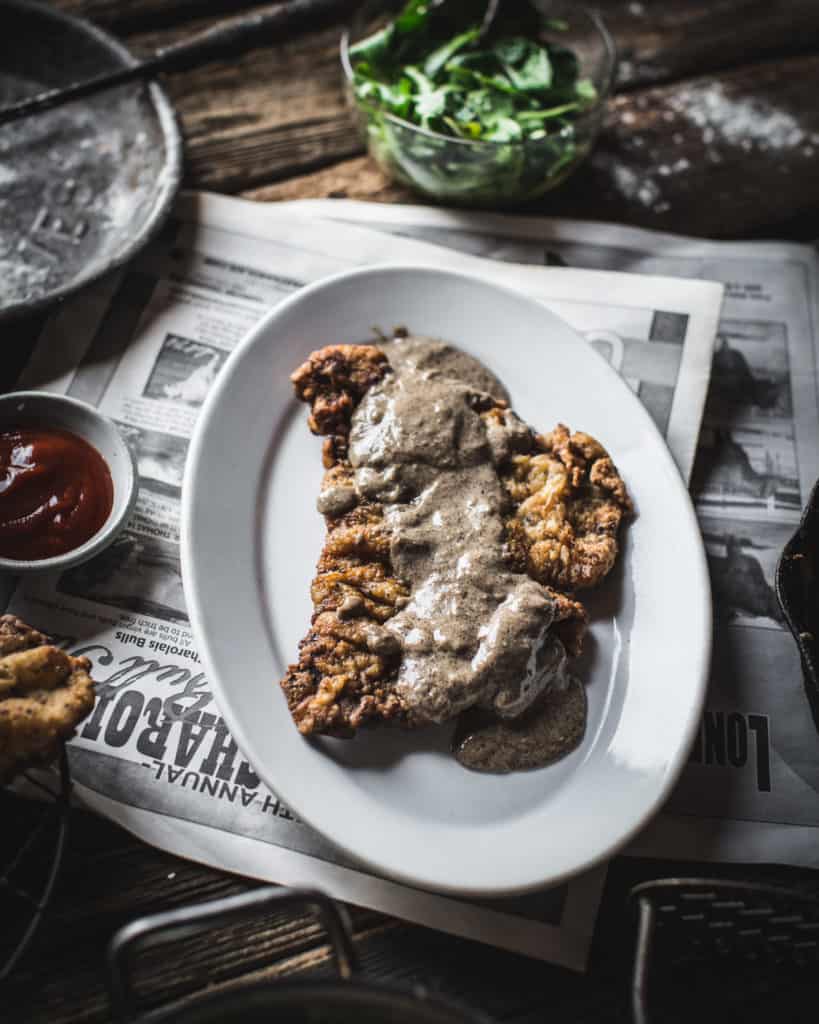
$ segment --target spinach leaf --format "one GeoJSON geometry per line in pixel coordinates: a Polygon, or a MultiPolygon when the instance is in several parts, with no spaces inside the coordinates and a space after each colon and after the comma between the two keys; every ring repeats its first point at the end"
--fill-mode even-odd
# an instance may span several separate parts
{"type": "Polygon", "coordinates": [[[500,39],[494,46],[493,51],[510,81],[518,89],[524,91],[548,89],[552,83],[552,67],[547,50],[538,44],[522,38],[500,39]]]}
{"type": "Polygon", "coordinates": [[[430,17],[430,6],[427,0],[410,0],[393,23],[398,34],[407,34],[416,32],[428,24],[430,17]]]}
{"type": "Polygon", "coordinates": [[[445,111],[447,94],[453,90],[451,85],[436,86],[433,81],[417,68],[412,66],[406,66],[403,73],[415,85],[416,90],[412,98],[414,105],[415,112],[423,125],[426,126],[431,118],[441,115],[445,111]]]}
{"type": "Polygon", "coordinates": [[[598,93],[592,81],[587,78],[577,80],[575,84],[575,93],[577,97],[588,105],[596,101],[598,97],[598,93]]]}
{"type": "Polygon", "coordinates": [[[432,52],[426,59],[424,63],[424,70],[427,75],[434,78],[457,52],[478,39],[480,35],[480,26],[474,26],[445,43],[432,52]]]}
{"type": "Polygon", "coordinates": [[[519,91],[501,74],[489,75],[462,65],[451,69],[451,76],[454,82],[462,87],[471,89],[477,86],[483,87],[484,90],[495,90],[516,97],[519,91]]]}
{"type": "Polygon", "coordinates": [[[518,117],[521,122],[531,123],[537,121],[543,121],[552,118],[560,117],[579,108],[580,104],[576,102],[572,102],[544,110],[526,111],[520,113],[518,117]]]}
{"type": "Polygon", "coordinates": [[[395,29],[394,22],[390,24],[362,40],[350,46],[348,52],[351,62],[355,65],[359,62],[366,62],[371,65],[378,62],[388,55],[395,36],[395,29]]]}
{"type": "Polygon", "coordinates": [[[501,39],[495,43],[492,51],[503,64],[512,65],[520,64],[526,58],[530,45],[525,38],[517,37],[501,39]]]}
{"type": "Polygon", "coordinates": [[[519,141],[523,136],[523,130],[518,121],[511,117],[499,115],[487,121],[487,127],[481,137],[487,141],[502,142],[519,141]]]}
{"type": "Polygon", "coordinates": [[[356,94],[360,99],[373,101],[397,116],[402,117],[408,116],[410,112],[412,92],[412,83],[407,77],[403,77],[396,83],[392,84],[383,82],[372,76],[370,65],[361,63],[357,66],[354,79],[356,94]]]}

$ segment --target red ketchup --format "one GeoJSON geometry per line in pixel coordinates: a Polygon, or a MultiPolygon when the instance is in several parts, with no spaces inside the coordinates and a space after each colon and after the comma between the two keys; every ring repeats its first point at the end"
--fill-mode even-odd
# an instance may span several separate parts
{"type": "Polygon", "coordinates": [[[17,560],[39,560],[63,554],[78,547],[98,532],[109,516],[113,503],[113,484],[108,466],[98,451],[83,439],[66,430],[34,426],[0,430],[0,556],[17,560]]]}

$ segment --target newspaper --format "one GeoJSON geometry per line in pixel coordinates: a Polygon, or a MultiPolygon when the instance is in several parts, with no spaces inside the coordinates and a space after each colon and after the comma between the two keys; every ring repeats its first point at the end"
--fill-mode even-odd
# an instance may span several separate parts
{"type": "Polygon", "coordinates": [[[687,767],[666,808],[629,848],[634,854],[696,859],[819,866],[819,741],[805,697],[797,648],[786,628],[774,594],[773,579],[777,560],[819,475],[817,252],[808,246],[775,242],[717,243],[597,223],[446,212],[423,207],[399,207],[332,200],[298,204],[315,215],[342,219],[496,260],[702,278],[725,283],[710,389],[691,488],[708,554],[717,615],[712,680],[700,732],[687,767]]]}
{"type": "Polygon", "coordinates": [[[459,268],[506,283],[541,298],[588,337],[617,366],[650,409],[686,477],[691,468],[722,293],[720,285],[586,270],[517,266],[456,253],[442,247],[320,221],[281,206],[266,207],[221,197],[187,196],[163,236],[124,271],[64,305],[46,324],[19,386],[59,391],[89,401],[117,422],[136,452],[140,479],[139,503],[126,531],[102,555],[55,578],[32,577],[22,582],[11,597],[10,609],[56,635],[71,652],[90,656],[99,685],[97,705],[70,746],[72,772],[81,801],[152,843],[195,860],[272,881],[317,885],[332,895],[431,926],[581,969],[585,962],[606,871],[600,868],[555,889],[519,899],[467,902],[420,891],[369,874],[301,822],[259,779],[235,745],[212,699],[188,626],[179,563],[180,490],[187,447],[202,402],[231,349],[264,312],[302,285],[351,266],[387,261],[459,268]]]}

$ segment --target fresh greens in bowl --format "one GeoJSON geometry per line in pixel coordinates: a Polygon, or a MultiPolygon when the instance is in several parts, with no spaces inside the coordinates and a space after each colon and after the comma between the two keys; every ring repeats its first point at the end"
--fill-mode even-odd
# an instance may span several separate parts
{"type": "Polygon", "coordinates": [[[549,4],[550,18],[542,17],[529,3],[505,2],[488,32],[481,25],[484,4],[470,2],[435,5],[427,0],[409,0],[385,26],[346,46],[345,64],[351,89],[364,120],[371,152],[386,170],[400,180],[438,198],[473,202],[527,199],[541,194],[565,178],[588,150],[599,125],[602,96],[608,88],[613,62],[610,40],[595,16],[571,4],[555,16],[555,4],[549,4]],[[570,43],[580,37],[583,51],[570,43]]]}

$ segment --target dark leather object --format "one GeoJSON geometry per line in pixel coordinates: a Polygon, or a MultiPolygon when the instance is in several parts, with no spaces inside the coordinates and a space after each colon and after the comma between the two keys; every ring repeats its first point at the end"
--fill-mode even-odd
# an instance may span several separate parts
{"type": "Polygon", "coordinates": [[[819,732],[819,602],[819,482],[816,483],[805,508],[800,525],[783,549],[776,571],[775,580],[776,594],[787,623],[800,651],[806,693],[816,727],[819,732]]]}

